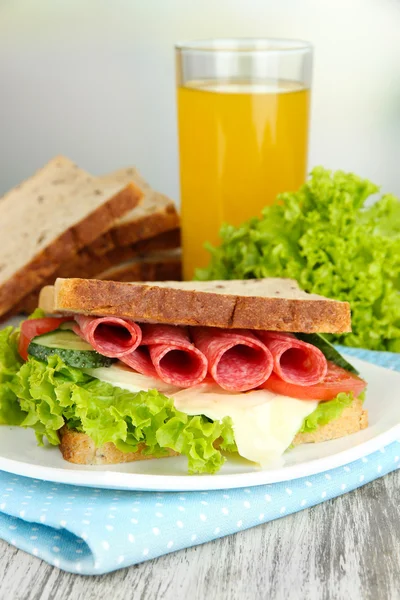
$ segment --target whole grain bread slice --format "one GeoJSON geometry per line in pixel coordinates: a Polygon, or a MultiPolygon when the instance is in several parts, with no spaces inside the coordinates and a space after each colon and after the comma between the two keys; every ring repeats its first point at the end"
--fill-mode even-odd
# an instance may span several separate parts
{"type": "MultiPolygon", "coordinates": [[[[64,459],[75,464],[97,465],[114,464],[154,458],[153,456],[143,454],[144,445],[137,452],[125,453],[117,449],[114,444],[108,443],[98,448],[87,434],[81,433],[64,427],[59,431],[60,443],[60,449],[64,459]]],[[[297,434],[292,442],[295,446],[306,443],[317,443],[343,437],[361,430],[367,427],[368,423],[367,411],[363,410],[362,400],[354,399],[352,404],[344,409],[340,417],[323,426],[318,427],[314,432],[297,434]]],[[[175,452],[171,450],[169,455],[174,456],[175,452]]]]}
{"type": "MultiPolygon", "coordinates": [[[[142,460],[151,459],[155,457],[143,453],[144,445],[140,446],[137,452],[120,452],[113,443],[107,443],[98,448],[95,445],[92,439],[86,434],[71,430],[65,426],[59,431],[60,445],[60,450],[64,459],[74,464],[95,465],[117,464],[142,460]]],[[[171,449],[166,456],[174,456],[178,454],[171,449]]]]}
{"type": "MultiPolygon", "coordinates": [[[[177,229],[161,233],[149,239],[138,241],[134,244],[128,246],[116,247],[101,255],[97,255],[93,254],[91,247],[85,248],[74,256],[70,261],[61,265],[57,271],[56,276],[64,278],[76,277],[78,273],[80,277],[87,278],[91,278],[105,270],[115,266],[124,261],[130,260],[136,257],[141,257],[151,252],[176,248],[180,247],[180,230],[177,229]]],[[[46,281],[46,285],[54,282],[56,278],[54,275],[52,278],[46,281]]]]}
{"type": "Polygon", "coordinates": [[[30,178],[6,194],[1,200],[0,238],[2,242],[0,250],[0,315],[4,314],[18,301],[54,273],[60,265],[82,248],[89,245],[99,236],[109,229],[112,223],[138,205],[142,197],[141,189],[134,182],[126,182],[122,187],[120,182],[109,179],[106,185],[79,168],[67,158],[61,156],[55,158],[30,178]]]}
{"type": "MultiPolygon", "coordinates": [[[[149,239],[139,241],[130,246],[115,248],[103,255],[93,256],[90,248],[86,248],[79,252],[66,263],[60,266],[57,271],[59,276],[67,278],[78,275],[87,278],[104,278],[100,276],[108,270],[112,270],[122,263],[128,263],[134,260],[140,260],[147,256],[151,257],[156,252],[180,248],[180,230],[176,229],[161,233],[149,239]]],[[[32,291],[15,304],[10,311],[3,315],[4,320],[22,313],[29,314],[33,312],[38,305],[40,292],[43,286],[53,285],[58,275],[54,274],[46,279],[41,286],[32,291]]],[[[162,263],[155,267],[160,274],[157,279],[161,280],[169,278],[180,279],[180,261],[170,261],[165,263],[165,277],[163,273],[162,263]]],[[[155,272],[149,270],[149,277],[144,280],[143,276],[139,279],[134,277],[120,279],[120,281],[136,281],[155,280],[155,272]]],[[[127,274],[129,269],[125,269],[127,274]]],[[[132,275],[136,272],[132,270],[132,275]]]]}
{"type": "Polygon", "coordinates": [[[48,312],[63,313],[82,313],[90,315],[115,315],[143,322],[165,323],[196,326],[201,325],[225,328],[244,328],[294,332],[315,332],[338,333],[351,331],[350,308],[348,302],[341,302],[301,291],[295,280],[269,278],[271,279],[197,282],[181,282],[127,283],[82,279],[57,279],[54,286],[41,294],[39,306],[48,312]]]}
{"type": "Polygon", "coordinates": [[[122,282],[180,280],[182,268],[181,254],[180,250],[166,251],[153,253],[144,257],[125,262],[117,266],[110,268],[96,276],[97,279],[122,282]]]}
{"type": "Polygon", "coordinates": [[[104,176],[100,178],[104,185],[108,185],[112,181],[118,181],[122,187],[131,181],[142,190],[143,195],[142,202],[135,208],[116,221],[107,234],[96,239],[91,245],[91,253],[96,254],[102,254],[118,247],[128,246],[138,242],[155,236],[164,232],[170,231],[178,228],[180,223],[179,216],[174,202],[166,196],[154,190],[134,167],[129,167],[104,176]]]}
{"type": "Polygon", "coordinates": [[[343,410],[339,418],[331,421],[325,425],[319,427],[311,432],[298,433],[292,442],[294,446],[306,443],[317,443],[346,436],[350,434],[366,428],[368,425],[368,412],[363,409],[363,404],[361,399],[355,398],[351,404],[343,410]]]}

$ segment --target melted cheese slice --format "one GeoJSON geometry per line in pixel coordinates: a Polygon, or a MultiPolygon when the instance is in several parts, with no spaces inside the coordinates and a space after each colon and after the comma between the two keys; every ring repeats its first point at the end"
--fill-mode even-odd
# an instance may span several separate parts
{"type": "Polygon", "coordinates": [[[314,411],[318,405],[318,401],[305,401],[284,396],[265,390],[256,390],[245,393],[229,393],[214,384],[203,384],[187,389],[180,389],[153,378],[138,374],[120,363],[108,368],[88,369],[84,371],[92,376],[121,388],[134,392],[156,389],[173,399],[175,407],[180,411],[191,416],[202,414],[213,420],[221,420],[225,417],[230,417],[239,454],[243,457],[264,467],[276,462],[290,445],[306,417],[314,411]]]}
{"type": "Polygon", "coordinates": [[[225,392],[217,385],[202,384],[173,394],[174,404],[177,409],[189,415],[203,414],[213,420],[221,420],[225,417],[231,418],[239,455],[262,466],[267,466],[279,459],[292,442],[296,434],[301,427],[304,419],[315,410],[318,405],[318,401],[304,401],[276,394],[266,390],[256,390],[245,393],[238,393],[234,394],[225,392]]]}

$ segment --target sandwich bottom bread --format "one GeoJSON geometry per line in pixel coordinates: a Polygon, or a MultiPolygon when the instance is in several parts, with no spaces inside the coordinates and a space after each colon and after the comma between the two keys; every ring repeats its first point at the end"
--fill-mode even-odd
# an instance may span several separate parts
{"type": "Polygon", "coordinates": [[[73,463],[99,465],[173,456],[179,454],[187,456],[189,473],[216,473],[230,454],[235,454],[262,467],[268,467],[298,444],[322,442],[354,433],[367,426],[367,413],[363,408],[366,383],[321,333],[344,332],[350,329],[350,313],[348,304],[301,292],[294,281],[273,279],[229,282],[174,282],[132,283],[71,279],[58,279],[55,285],[42,290],[39,310],[17,328],[7,327],[0,332],[0,423],[32,428],[41,444],[46,440],[60,449],[64,459],[73,463]]]}

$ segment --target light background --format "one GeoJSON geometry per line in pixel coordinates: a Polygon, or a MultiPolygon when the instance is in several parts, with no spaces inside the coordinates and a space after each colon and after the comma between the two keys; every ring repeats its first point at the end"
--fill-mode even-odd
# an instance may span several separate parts
{"type": "Polygon", "coordinates": [[[65,154],[93,173],[101,173],[132,164],[137,166],[154,187],[178,199],[178,175],[173,46],[177,40],[213,37],[250,36],[295,37],[311,40],[316,49],[311,133],[310,166],[317,164],[354,171],[382,185],[384,190],[400,194],[400,0],[0,0],[0,193],[4,192],[57,154],[65,154]]]}

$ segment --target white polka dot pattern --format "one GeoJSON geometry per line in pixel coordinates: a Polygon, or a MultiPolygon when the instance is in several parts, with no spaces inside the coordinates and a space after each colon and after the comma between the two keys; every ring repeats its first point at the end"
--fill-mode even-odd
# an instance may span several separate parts
{"type": "Polygon", "coordinates": [[[33,487],[32,480],[0,472],[0,537],[61,569],[80,574],[98,574],[108,572],[173,551],[220,537],[282,517],[345,493],[400,467],[400,439],[383,449],[353,463],[315,476],[286,482],[236,490],[208,492],[176,493],[126,492],[75,487],[36,481],[33,487]]]}
{"type": "MultiPolygon", "coordinates": [[[[227,491],[174,493],[129,492],[76,487],[33,480],[0,472],[0,538],[66,571],[83,574],[99,574],[109,572],[177,550],[217,538],[285,516],[348,492],[400,467],[400,439],[376,452],[350,464],[315,476],[274,484],[227,491]]],[[[346,348],[346,353],[388,368],[400,370],[400,357],[386,353],[378,353],[346,348]]]]}

